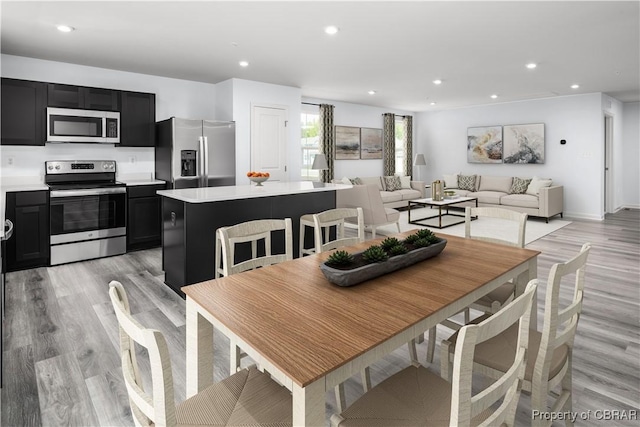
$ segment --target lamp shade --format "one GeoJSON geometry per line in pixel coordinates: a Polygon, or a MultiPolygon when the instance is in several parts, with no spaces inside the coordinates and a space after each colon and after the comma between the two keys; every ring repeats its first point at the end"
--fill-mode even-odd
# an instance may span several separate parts
{"type": "Polygon", "coordinates": [[[328,165],[327,160],[324,154],[316,154],[314,157],[313,163],[311,169],[316,170],[323,170],[328,169],[328,165]]]}
{"type": "Polygon", "coordinates": [[[414,166],[426,166],[426,161],[424,155],[425,154],[417,154],[414,161],[414,166]]]}

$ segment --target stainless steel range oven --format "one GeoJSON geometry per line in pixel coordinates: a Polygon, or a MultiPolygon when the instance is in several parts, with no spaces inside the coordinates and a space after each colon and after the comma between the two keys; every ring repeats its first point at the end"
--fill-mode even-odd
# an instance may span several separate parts
{"type": "Polygon", "coordinates": [[[116,167],[115,161],[47,161],[45,165],[45,181],[50,189],[50,227],[51,265],[52,265],[126,253],[126,186],[115,181],[116,167]]]}

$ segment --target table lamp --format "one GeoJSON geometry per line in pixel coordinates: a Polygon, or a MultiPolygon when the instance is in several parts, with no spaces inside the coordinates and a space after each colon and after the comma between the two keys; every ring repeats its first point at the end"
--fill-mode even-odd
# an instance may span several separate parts
{"type": "Polygon", "coordinates": [[[419,167],[422,166],[426,166],[426,161],[424,155],[425,154],[417,154],[414,161],[414,166],[417,166],[418,168],[418,180],[420,180],[419,167]]]}

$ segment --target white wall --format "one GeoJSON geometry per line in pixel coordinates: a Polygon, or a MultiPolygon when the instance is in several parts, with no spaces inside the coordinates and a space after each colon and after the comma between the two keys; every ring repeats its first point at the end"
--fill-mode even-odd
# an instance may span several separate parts
{"type": "Polygon", "coordinates": [[[603,160],[604,152],[602,94],[589,94],[474,107],[434,112],[419,113],[414,121],[418,132],[415,151],[424,153],[427,158],[427,181],[442,178],[443,174],[454,173],[528,177],[535,176],[552,178],[554,182],[564,186],[564,215],[592,219],[601,219],[603,215],[603,160]],[[483,164],[467,164],[466,144],[468,127],[495,125],[522,124],[528,123],[545,123],[545,163],[537,165],[483,164]],[[560,139],[566,139],[566,145],[560,145],[560,139]]]}
{"type": "MultiPolygon", "coordinates": [[[[203,118],[216,119],[215,99],[216,91],[215,85],[190,81],[78,65],[9,55],[0,55],[0,75],[3,77],[134,91],[156,93],[156,120],[162,120],[170,117],[203,118]]],[[[75,159],[112,159],[118,162],[119,174],[141,174],[153,176],[154,172],[154,148],[144,148],[100,146],[92,144],[48,144],[43,147],[0,146],[1,176],[44,176],[44,160],[75,159]],[[8,165],[8,158],[13,159],[13,165],[8,165]]]]}
{"type": "MultiPolygon", "coordinates": [[[[609,116],[613,118],[613,137],[611,150],[612,154],[610,173],[611,182],[608,187],[613,189],[609,208],[604,209],[608,212],[614,212],[622,208],[623,202],[623,186],[621,185],[624,181],[623,159],[627,155],[623,151],[623,103],[603,93],[602,98],[603,124],[603,136],[604,134],[604,117],[609,116]]],[[[603,206],[604,204],[605,192],[604,171],[602,171],[602,176],[603,206]]],[[[602,152],[603,164],[605,157],[605,144],[603,139],[602,152]]]]}
{"type": "MultiPolygon", "coordinates": [[[[336,101],[310,98],[303,98],[303,102],[322,104],[330,104],[335,106],[334,113],[334,125],[343,126],[363,127],[383,129],[383,120],[382,115],[385,113],[392,113],[400,115],[410,115],[414,116],[414,147],[413,152],[414,156],[421,151],[416,150],[415,144],[416,136],[416,128],[415,113],[406,111],[336,101]]],[[[376,159],[368,159],[364,160],[334,160],[334,178],[340,179],[346,176],[352,178],[358,176],[378,176],[383,174],[383,161],[376,159]]]]}
{"type": "MultiPolygon", "coordinates": [[[[251,170],[251,110],[253,105],[261,105],[280,106],[288,110],[287,143],[287,168],[289,181],[299,181],[301,177],[300,138],[301,91],[302,89],[233,78],[232,81],[233,119],[236,123],[236,184],[241,185],[250,183],[245,173],[251,170]]],[[[226,85],[227,81],[221,83],[226,85]]],[[[228,87],[224,89],[228,92],[228,87]]]]}
{"type": "Polygon", "coordinates": [[[624,181],[621,185],[622,189],[622,205],[625,207],[640,208],[640,169],[639,165],[640,161],[640,102],[623,103],[623,132],[621,152],[624,153],[622,160],[623,177],[624,181]]]}

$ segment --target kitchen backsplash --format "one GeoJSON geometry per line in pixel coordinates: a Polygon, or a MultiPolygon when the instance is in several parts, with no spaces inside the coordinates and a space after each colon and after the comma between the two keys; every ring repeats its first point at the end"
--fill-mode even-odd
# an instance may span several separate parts
{"type": "Polygon", "coordinates": [[[44,180],[44,163],[48,160],[115,160],[117,164],[118,175],[147,175],[153,178],[155,169],[154,156],[154,148],[118,147],[111,145],[83,144],[47,144],[43,147],[0,146],[0,177],[5,178],[23,177],[30,179],[39,178],[40,182],[44,180]]]}

